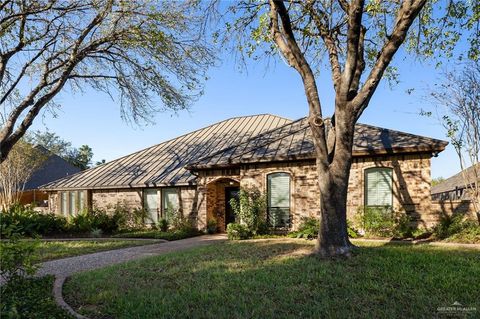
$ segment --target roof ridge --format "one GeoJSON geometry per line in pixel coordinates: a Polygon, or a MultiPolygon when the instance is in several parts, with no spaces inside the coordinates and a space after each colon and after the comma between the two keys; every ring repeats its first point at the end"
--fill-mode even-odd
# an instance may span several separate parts
{"type": "MultiPolygon", "coordinates": [[[[222,149],[210,155],[200,158],[193,162],[191,162],[184,166],[185,168],[189,169],[189,167],[206,159],[211,158],[219,154],[240,146],[249,142],[262,136],[270,133],[276,130],[279,130],[289,125],[292,125],[305,119],[306,117],[301,118],[297,119],[278,127],[273,129],[256,135],[244,141],[230,146],[222,149]]],[[[286,134],[272,140],[268,141],[249,150],[249,152],[276,141],[288,135],[286,134]]],[[[305,128],[301,128],[293,132],[289,132],[289,134],[294,134],[305,128]]],[[[241,156],[247,152],[243,152],[235,157],[241,156]]]]}
{"type": "Polygon", "coordinates": [[[401,133],[406,135],[424,138],[426,139],[433,140],[445,143],[449,144],[448,143],[448,142],[443,140],[430,137],[422,135],[410,133],[407,132],[394,129],[386,128],[374,125],[362,123],[357,122],[356,125],[361,125],[382,130],[401,133]]]}

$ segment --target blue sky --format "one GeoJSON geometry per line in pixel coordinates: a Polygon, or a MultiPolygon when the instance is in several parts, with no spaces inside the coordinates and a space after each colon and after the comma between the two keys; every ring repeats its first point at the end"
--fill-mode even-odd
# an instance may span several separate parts
{"type": "MultiPolygon", "coordinates": [[[[240,72],[233,58],[225,54],[219,67],[210,69],[204,95],[192,105],[189,111],[182,111],[177,114],[167,113],[158,113],[154,118],[155,124],[146,126],[133,126],[121,120],[119,106],[107,96],[88,89],[83,95],[72,96],[65,93],[55,100],[63,107],[57,113],[57,118],[46,112],[36,120],[32,128],[43,130],[47,128],[69,141],[75,146],[86,144],[93,148],[94,161],[102,159],[111,160],[188,132],[234,116],[269,113],[293,119],[305,116],[308,110],[300,79],[296,72],[281,61],[266,69],[265,65],[257,62],[249,63],[248,68],[240,72]]],[[[380,85],[368,108],[362,116],[359,122],[441,139],[446,139],[444,131],[435,119],[422,117],[418,113],[420,109],[430,107],[424,98],[428,87],[439,81],[441,71],[426,63],[400,57],[396,57],[400,83],[391,88],[385,80],[380,85]],[[412,94],[407,94],[406,89],[416,88],[412,94]]],[[[438,157],[432,159],[432,177],[449,177],[459,171],[459,165],[452,147],[448,146],[438,157]]],[[[322,100],[325,116],[331,116],[333,108],[333,97],[329,72],[322,72],[317,80],[322,100]]]]}

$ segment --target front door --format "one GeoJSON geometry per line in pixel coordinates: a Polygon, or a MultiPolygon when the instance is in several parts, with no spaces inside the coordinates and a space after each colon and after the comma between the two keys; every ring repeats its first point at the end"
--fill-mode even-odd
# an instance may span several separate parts
{"type": "Polygon", "coordinates": [[[226,230],[226,226],[230,223],[234,223],[235,221],[235,214],[230,204],[230,200],[234,198],[237,202],[239,198],[239,187],[226,187],[225,190],[225,228],[226,230]]]}

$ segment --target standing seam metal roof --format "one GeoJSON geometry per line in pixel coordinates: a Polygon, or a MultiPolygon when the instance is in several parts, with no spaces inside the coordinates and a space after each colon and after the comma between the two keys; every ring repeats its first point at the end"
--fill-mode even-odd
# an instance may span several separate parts
{"type": "MultiPolygon", "coordinates": [[[[217,167],[226,167],[235,164],[314,158],[314,148],[311,130],[305,117],[275,129],[259,135],[251,139],[216,153],[192,163],[186,166],[190,169],[201,169],[217,167]]],[[[355,128],[353,152],[353,156],[368,156],[382,154],[417,153],[422,152],[439,152],[444,150],[448,142],[403,132],[358,123],[355,128]]]]}
{"type": "Polygon", "coordinates": [[[228,119],[194,131],[151,147],[144,149],[88,170],[52,182],[39,187],[46,190],[69,189],[105,189],[164,186],[171,185],[185,185],[194,184],[195,176],[184,167],[189,163],[196,161],[215,153],[227,147],[241,143],[263,132],[267,132],[291,122],[291,120],[268,114],[262,114],[228,119]]]}

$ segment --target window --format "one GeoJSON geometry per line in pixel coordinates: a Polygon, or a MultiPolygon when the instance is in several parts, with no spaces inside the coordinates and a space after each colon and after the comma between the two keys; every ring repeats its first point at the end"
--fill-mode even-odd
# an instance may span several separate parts
{"type": "Polygon", "coordinates": [[[169,215],[178,211],[179,207],[179,199],[178,192],[177,188],[164,188],[162,191],[162,201],[163,213],[163,217],[168,220],[170,216],[169,215]]]}
{"type": "Polygon", "coordinates": [[[145,189],[144,192],[144,207],[148,214],[148,218],[147,223],[152,223],[156,224],[158,221],[159,203],[158,190],[156,189],[145,189]]]}
{"type": "Polygon", "coordinates": [[[68,207],[69,207],[68,211],[69,215],[73,216],[76,212],[76,196],[75,192],[69,192],[69,203],[68,207]]]}
{"type": "Polygon", "coordinates": [[[67,216],[68,212],[67,211],[67,192],[61,192],[60,197],[61,195],[60,202],[61,208],[60,206],[61,213],[62,215],[67,216]]]}
{"type": "Polygon", "coordinates": [[[365,206],[392,206],[392,168],[372,168],[365,171],[365,206]]]}
{"type": "Polygon", "coordinates": [[[275,227],[288,227],[290,224],[290,175],[287,173],[275,173],[267,175],[268,210],[267,208],[267,220],[270,226],[275,227]]]}
{"type": "Polygon", "coordinates": [[[83,191],[78,191],[78,211],[82,213],[85,207],[85,192],[83,191]]]}

